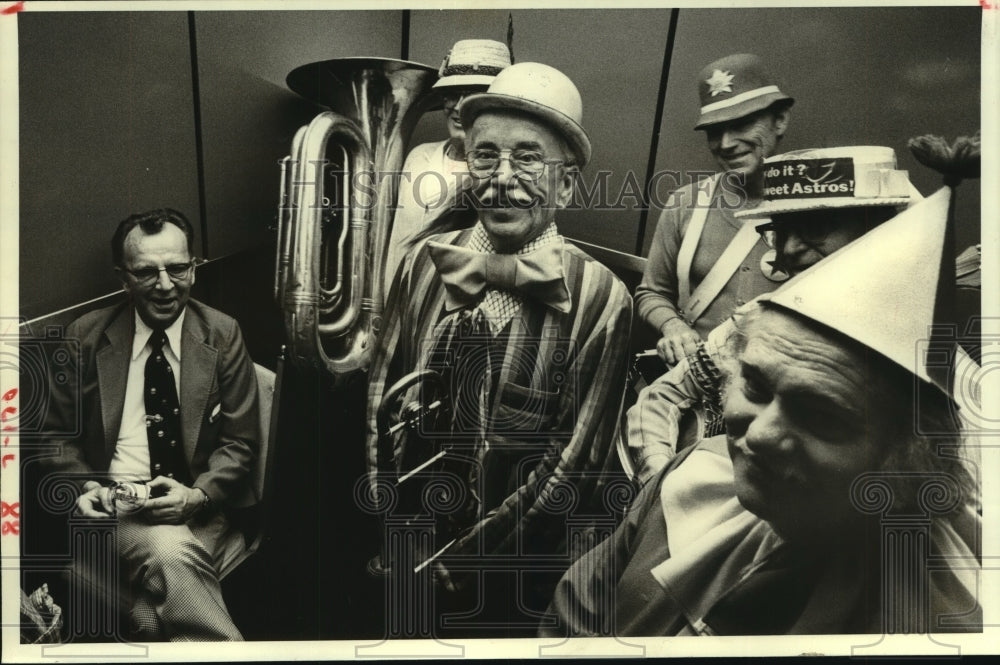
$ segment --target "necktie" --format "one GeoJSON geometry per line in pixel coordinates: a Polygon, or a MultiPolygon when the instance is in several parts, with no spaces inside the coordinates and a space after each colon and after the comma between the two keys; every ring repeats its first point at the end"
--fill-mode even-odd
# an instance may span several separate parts
{"type": "Polygon", "coordinates": [[[520,255],[483,253],[465,248],[429,241],[427,245],[432,260],[446,288],[446,307],[450,311],[476,303],[488,287],[517,293],[565,313],[570,312],[571,304],[563,273],[561,244],[552,243],[532,252],[520,255]]]}
{"type": "Polygon", "coordinates": [[[164,330],[154,331],[150,339],[151,352],[145,366],[145,377],[144,396],[151,477],[165,475],[185,484],[191,483],[183,450],[179,402],[172,370],[165,356],[163,348],[167,340],[164,330]]]}

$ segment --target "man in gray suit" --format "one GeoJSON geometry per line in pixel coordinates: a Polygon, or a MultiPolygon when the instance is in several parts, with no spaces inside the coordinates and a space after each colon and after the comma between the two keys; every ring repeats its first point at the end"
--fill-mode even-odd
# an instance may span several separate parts
{"type": "Polygon", "coordinates": [[[195,280],[191,225],[181,213],[165,208],[135,215],[121,222],[111,242],[115,268],[129,297],[127,302],[87,314],[68,326],[66,337],[79,343],[79,391],[62,386],[52,392],[51,431],[74,431],[66,419],[79,410],[83,419],[77,436],[61,440],[61,453],[54,461],[57,472],[71,476],[82,488],[75,509],[82,517],[111,519],[116,515],[121,562],[137,595],[131,611],[134,626],[141,637],[177,640],[242,640],[221,596],[217,569],[242,547],[242,535],[231,525],[230,510],[252,506],[256,501],[248,480],[259,442],[255,372],[235,320],[189,297],[195,280]],[[142,509],[129,515],[117,510],[109,486],[126,481],[135,483],[147,499],[142,509]]]}

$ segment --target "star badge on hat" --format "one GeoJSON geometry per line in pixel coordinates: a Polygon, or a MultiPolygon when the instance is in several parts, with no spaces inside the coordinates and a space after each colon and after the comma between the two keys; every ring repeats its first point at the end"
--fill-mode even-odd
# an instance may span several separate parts
{"type": "Polygon", "coordinates": [[[795,103],[793,99],[781,91],[775,79],[769,72],[760,57],[752,54],[741,53],[724,57],[713,62],[701,69],[698,75],[698,93],[701,104],[700,114],[695,129],[702,129],[713,124],[728,122],[745,117],[769,107],[776,102],[784,102],[786,108],[795,103]]]}
{"type": "Polygon", "coordinates": [[[730,72],[715,69],[711,77],[705,81],[709,87],[709,91],[712,97],[714,97],[725,92],[732,92],[732,84],[734,77],[730,72]]]}

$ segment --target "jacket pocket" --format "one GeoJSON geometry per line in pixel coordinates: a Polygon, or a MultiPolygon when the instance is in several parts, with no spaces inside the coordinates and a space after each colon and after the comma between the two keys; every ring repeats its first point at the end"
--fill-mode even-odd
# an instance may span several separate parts
{"type": "Polygon", "coordinates": [[[491,429],[496,433],[516,432],[520,433],[541,432],[552,430],[558,409],[560,392],[544,391],[512,383],[508,383],[502,386],[491,429]]]}

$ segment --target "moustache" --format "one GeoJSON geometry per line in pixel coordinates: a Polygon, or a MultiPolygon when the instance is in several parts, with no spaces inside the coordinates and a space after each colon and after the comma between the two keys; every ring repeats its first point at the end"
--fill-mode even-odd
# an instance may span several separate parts
{"type": "Polygon", "coordinates": [[[478,207],[487,208],[505,208],[526,209],[538,206],[543,206],[547,200],[542,190],[537,187],[536,183],[529,181],[518,180],[518,184],[513,187],[499,184],[494,177],[473,182],[471,190],[474,196],[478,207]]]}

